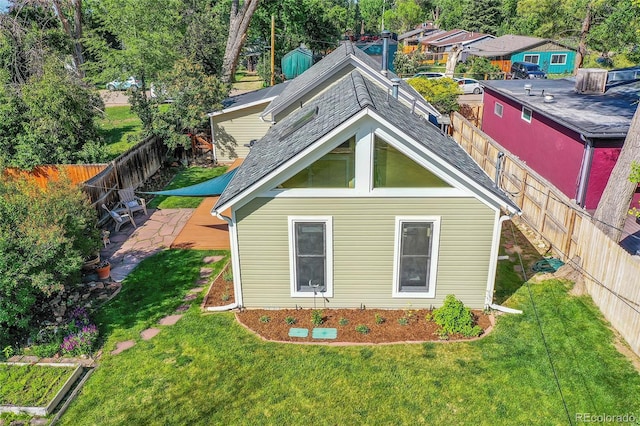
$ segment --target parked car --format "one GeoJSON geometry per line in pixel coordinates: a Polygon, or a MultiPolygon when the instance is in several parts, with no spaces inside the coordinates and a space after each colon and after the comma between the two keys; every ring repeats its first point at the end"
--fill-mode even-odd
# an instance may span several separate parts
{"type": "Polygon", "coordinates": [[[533,63],[527,62],[513,62],[511,68],[511,72],[512,78],[517,79],[546,79],[547,77],[546,73],[541,69],[539,65],[533,63]]]}
{"type": "Polygon", "coordinates": [[[468,78],[456,78],[455,81],[458,82],[459,87],[464,94],[479,94],[483,92],[482,88],[480,84],[477,80],[468,78]]]}
{"type": "Polygon", "coordinates": [[[136,78],[132,76],[124,81],[114,80],[106,84],[106,88],[111,91],[120,90],[128,90],[135,91],[142,87],[141,81],[136,79],[136,78]]]}

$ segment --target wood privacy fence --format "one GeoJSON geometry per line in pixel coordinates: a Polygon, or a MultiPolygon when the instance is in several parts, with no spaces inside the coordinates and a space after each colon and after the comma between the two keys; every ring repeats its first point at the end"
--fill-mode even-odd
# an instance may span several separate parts
{"type": "Polygon", "coordinates": [[[542,177],[459,114],[455,112],[452,117],[453,137],[491,177],[495,177],[497,157],[500,150],[505,154],[500,181],[500,186],[521,209],[523,219],[547,241],[555,252],[566,262],[574,263],[583,273],[587,290],[604,315],[626,340],[636,354],[640,355],[640,261],[610,239],[594,225],[589,214],[578,206],[542,177]],[[579,265],[572,261],[579,257],[579,265]]]}
{"type": "Polygon", "coordinates": [[[117,190],[131,187],[136,188],[152,175],[161,167],[168,150],[161,139],[156,137],[150,137],[134,146],[107,165],[101,172],[84,182],[84,190],[88,195],[100,218],[101,222],[106,219],[106,211],[101,209],[101,205],[113,206],[118,200],[117,190]]]}
{"type": "Polygon", "coordinates": [[[44,188],[50,180],[57,180],[64,176],[70,179],[73,184],[80,184],[88,180],[99,173],[108,166],[105,164],[75,164],[73,165],[49,165],[37,166],[31,171],[27,171],[14,168],[7,168],[3,171],[5,175],[16,177],[24,177],[28,176],[34,179],[40,187],[44,188]]]}

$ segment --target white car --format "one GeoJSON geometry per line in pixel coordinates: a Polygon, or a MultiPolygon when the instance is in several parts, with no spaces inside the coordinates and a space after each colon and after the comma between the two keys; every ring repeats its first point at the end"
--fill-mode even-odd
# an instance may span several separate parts
{"type": "Polygon", "coordinates": [[[477,80],[468,78],[456,78],[455,80],[458,84],[461,91],[465,94],[479,94],[483,92],[482,88],[480,84],[477,80]]]}

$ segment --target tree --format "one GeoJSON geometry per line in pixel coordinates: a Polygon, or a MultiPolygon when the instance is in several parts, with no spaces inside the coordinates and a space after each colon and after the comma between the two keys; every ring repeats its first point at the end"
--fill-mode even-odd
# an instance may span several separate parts
{"type": "Polygon", "coordinates": [[[455,72],[458,74],[463,74],[472,78],[480,80],[488,79],[486,80],[494,79],[499,76],[501,77],[502,73],[499,67],[492,65],[490,60],[484,57],[471,56],[467,58],[466,62],[460,62],[457,64],[455,72]]]}
{"type": "Polygon", "coordinates": [[[385,27],[397,33],[404,33],[414,28],[414,26],[424,20],[424,12],[417,3],[416,0],[397,0],[394,8],[389,9],[384,12],[384,17],[385,27]]]}
{"type": "Polygon", "coordinates": [[[456,28],[460,28],[465,14],[465,7],[466,3],[464,1],[454,0],[436,0],[434,1],[438,16],[437,23],[443,29],[448,30],[456,28]]]}
{"type": "Polygon", "coordinates": [[[230,14],[228,36],[224,56],[223,55],[221,78],[224,83],[231,83],[234,77],[241,50],[244,44],[251,19],[258,5],[259,0],[245,0],[241,8],[238,0],[232,0],[232,4],[230,14]]]}
{"type": "MultiPolygon", "coordinates": [[[[180,145],[186,146],[189,141],[186,134],[191,133],[195,134],[208,128],[208,118],[207,113],[221,109],[221,101],[228,95],[228,85],[222,82],[215,76],[206,75],[202,66],[184,59],[176,62],[172,70],[163,76],[161,85],[163,92],[156,101],[161,102],[166,98],[172,99],[171,103],[164,108],[154,108],[153,110],[156,115],[154,121],[154,133],[161,136],[169,147],[174,148],[180,145]]],[[[134,97],[139,97],[139,93],[134,93],[134,97]]]]}
{"type": "Polygon", "coordinates": [[[75,70],[80,77],[84,77],[84,72],[83,68],[84,62],[84,55],[81,40],[83,36],[82,31],[82,0],[67,0],[63,2],[62,0],[51,0],[53,8],[57,17],[58,17],[63,28],[73,45],[73,58],[75,70]],[[73,17],[73,22],[72,24],[65,14],[70,13],[73,17]]]}
{"type": "MultiPolygon", "coordinates": [[[[31,76],[27,82],[18,86],[0,82],[0,99],[3,103],[0,107],[0,154],[9,165],[29,169],[41,164],[52,164],[99,161],[104,156],[101,149],[102,141],[96,121],[104,105],[99,96],[68,70],[55,58],[48,58],[40,74],[31,76]]],[[[9,78],[5,72],[5,78],[9,78]]]]}
{"type": "Polygon", "coordinates": [[[50,183],[43,189],[31,178],[5,178],[0,179],[0,347],[10,344],[27,335],[27,331],[43,319],[51,319],[44,301],[61,294],[80,280],[80,269],[84,258],[96,251],[99,246],[99,232],[96,222],[95,210],[80,189],[65,179],[50,183]]]}
{"type": "Polygon", "coordinates": [[[631,200],[638,184],[629,179],[630,174],[634,163],[640,162],[640,109],[637,109],[633,118],[622,149],[610,176],[593,218],[596,225],[600,229],[614,241],[619,241],[631,200]]]}
{"type": "MultiPolygon", "coordinates": [[[[365,33],[371,33],[376,34],[382,32],[381,24],[384,11],[387,7],[386,4],[386,0],[359,0],[358,4],[363,21],[362,24],[365,33]]],[[[355,28],[356,35],[360,35],[361,30],[360,26],[359,28],[355,28]]]]}
{"type": "Polygon", "coordinates": [[[502,9],[502,0],[467,0],[466,4],[465,13],[460,26],[468,31],[490,34],[497,34],[503,20],[502,9]]]}

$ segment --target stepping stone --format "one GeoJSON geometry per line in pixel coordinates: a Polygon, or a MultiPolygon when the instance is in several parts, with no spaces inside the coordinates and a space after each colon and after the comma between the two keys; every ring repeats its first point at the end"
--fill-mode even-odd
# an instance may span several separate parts
{"type": "Polygon", "coordinates": [[[160,329],[154,328],[148,328],[150,329],[143,330],[140,334],[142,339],[145,340],[149,340],[157,335],[160,331],[160,329]]]}
{"type": "Polygon", "coordinates": [[[198,294],[191,293],[184,296],[183,300],[186,301],[191,301],[195,300],[198,296],[198,294]]]}
{"type": "Polygon", "coordinates": [[[203,259],[203,262],[206,264],[215,263],[225,258],[223,257],[225,256],[221,256],[217,255],[219,256],[208,256],[203,259]]]}
{"type": "Polygon", "coordinates": [[[289,337],[293,337],[304,338],[308,337],[309,332],[308,329],[304,328],[290,328],[289,333],[288,332],[289,337]]]}
{"type": "Polygon", "coordinates": [[[190,288],[189,293],[199,293],[203,291],[204,289],[204,287],[195,287],[191,289],[190,288]]]}
{"type": "Polygon", "coordinates": [[[175,312],[180,313],[182,313],[187,311],[190,309],[191,305],[184,304],[186,305],[180,305],[178,308],[177,307],[175,312]]]}
{"type": "Polygon", "coordinates": [[[197,281],[195,285],[198,286],[203,286],[208,284],[209,282],[209,280],[207,279],[201,279],[197,281]]]}
{"type": "Polygon", "coordinates": [[[211,268],[206,268],[204,267],[200,269],[200,277],[203,278],[207,278],[211,276],[213,272],[213,269],[211,268]]]}
{"type": "Polygon", "coordinates": [[[39,357],[35,356],[24,356],[21,360],[20,362],[29,363],[36,363],[39,361],[39,357]]]}
{"type": "Polygon", "coordinates": [[[161,319],[159,322],[160,325],[173,325],[177,323],[182,317],[182,315],[177,314],[179,315],[171,315],[161,319]]]}
{"type": "Polygon", "coordinates": [[[314,328],[312,331],[312,338],[317,339],[336,339],[337,337],[337,329],[335,328],[314,328]]]}
{"type": "Polygon", "coordinates": [[[116,355],[121,353],[122,352],[135,346],[135,341],[131,340],[130,340],[122,342],[118,342],[116,345],[116,349],[111,352],[112,355],[116,355]]]}

